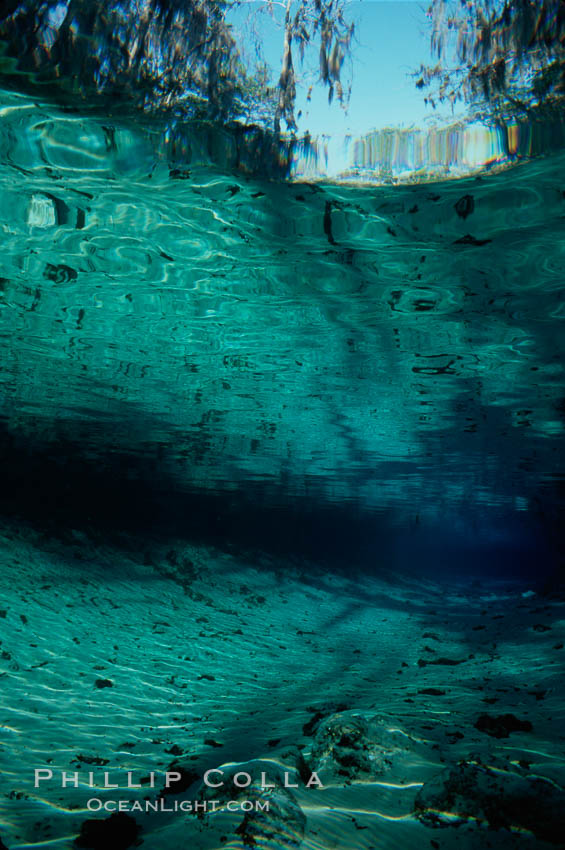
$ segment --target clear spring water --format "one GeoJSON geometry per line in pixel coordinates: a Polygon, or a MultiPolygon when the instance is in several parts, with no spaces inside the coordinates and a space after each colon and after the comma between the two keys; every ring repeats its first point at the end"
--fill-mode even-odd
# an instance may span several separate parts
{"type": "MultiPolygon", "coordinates": [[[[84,501],[98,505],[133,480],[139,501],[166,515],[194,497],[206,516],[252,535],[265,527],[288,541],[287,510],[297,535],[326,528],[346,550],[363,548],[389,558],[408,544],[448,561],[454,547],[476,562],[475,549],[522,562],[532,558],[529,546],[542,547],[545,557],[558,558],[557,521],[562,488],[563,390],[563,157],[554,153],[496,174],[463,180],[407,186],[355,187],[270,181],[235,168],[230,136],[185,130],[182,145],[167,141],[166,130],[65,113],[25,98],[5,95],[1,132],[1,425],[21,489],[21,464],[59,463],[84,501]],[[343,518],[339,531],[331,518],[337,508],[343,518]],[[258,524],[248,518],[255,508],[264,517],[258,524]]],[[[51,503],[77,509],[56,477],[51,503]]],[[[246,157],[258,168],[259,154],[247,145],[246,157]]]]}
{"type": "MultiPolygon", "coordinates": [[[[325,791],[276,791],[271,820],[237,814],[137,816],[147,850],[304,847],[310,850],[433,847],[551,848],[562,837],[562,598],[548,596],[562,563],[564,247],[565,190],[562,155],[556,153],[471,179],[375,187],[282,182],[253,137],[239,144],[229,132],[188,126],[173,139],[163,125],[97,117],[4,93],[0,127],[0,415],[2,466],[2,768],[7,785],[0,807],[0,835],[7,847],[129,847],[136,836],[75,845],[85,819],[106,816],[87,811],[88,789],[60,789],[57,770],[137,770],[136,777],[183,763],[193,798],[204,769],[254,764],[270,771],[320,769],[325,791]],[[452,787],[479,789],[462,802],[440,792],[445,769],[452,787]],[[508,722],[478,722],[484,712],[518,715],[518,728],[508,733],[508,722]],[[35,790],[32,770],[53,766],[54,783],[35,790]]],[[[154,797],[123,788],[121,797],[154,797]]]]}

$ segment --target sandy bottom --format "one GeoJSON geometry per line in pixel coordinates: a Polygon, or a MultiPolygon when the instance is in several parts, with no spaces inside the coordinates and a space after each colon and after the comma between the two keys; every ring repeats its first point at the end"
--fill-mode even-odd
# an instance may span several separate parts
{"type": "Polygon", "coordinates": [[[75,531],[57,540],[33,531],[2,526],[2,563],[0,593],[0,767],[2,778],[0,837],[8,849],[33,847],[71,848],[80,845],[118,850],[135,844],[126,831],[132,827],[145,850],[207,850],[244,847],[379,850],[413,848],[552,848],[565,846],[565,731],[564,680],[565,599],[528,593],[529,587],[505,583],[464,586],[408,578],[331,575],[316,567],[227,554],[181,543],[111,546],[75,531]],[[163,812],[131,810],[106,825],[116,837],[89,838],[84,821],[109,818],[113,802],[142,807],[159,802],[163,812]],[[166,771],[180,773],[185,789],[161,796],[166,771]],[[201,777],[211,768],[223,769],[224,787],[205,789],[201,777]],[[61,771],[79,772],[79,787],[61,788],[61,771]],[[250,788],[236,789],[231,781],[238,770],[253,776],[250,788]],[[53,778],[34,788],[34,769],[53,770],[53,778]],[[174,809],[182,801],[200,802],[198,814],[174,809]],[[325,787],[304,786],[314,770],[325,787]],[[93,800],[109,804],[109,810],[92,812],[93,800]],[[104,790],[104,771],[119,788],[104,790]],[[270,810],[257,813],[256,802],[271,801],[270,810]],[[275,789],[260,788],[261,772],[275,789]],[[531,822],[530,802],[539,813],[538,823],[531,822]],[[284,772],[296,787],[284,789],[284,772]]]}

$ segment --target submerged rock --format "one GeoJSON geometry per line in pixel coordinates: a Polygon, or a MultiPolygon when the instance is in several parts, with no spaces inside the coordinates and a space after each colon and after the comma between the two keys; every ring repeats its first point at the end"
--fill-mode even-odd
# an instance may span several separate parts
{"type": "Polygon", "coordinates": [[[124,813],[115,813],[105,820],[90,819],[83,822],[79,836],[75,840],[75,846],[92,850],[126,850],[136,844],[141,828],[132,817],[124,813]]]}
{"type": "Polygon", "coordinates": [[[243,820],[235,831],[241,838],[245,846],[266,848],[264,850],[295,850],[301,845],[306,825],[306,817],[294,796],[289,790],[281,786],[277,786],[269,792],[249,793],[246,798],[253,804],[257,802],[268,803],[268,810],[255,809],[245,813],[243,820]]]}
{"type": "Polygon", "coordinates": [[[352,778],[361,773],[371,774],[375,769],[382,769],[386,755],[377,763],[371,761],[371,752],[369,744],[369,723],[362,717],[343,714],[336,714],[322,722],[318,729],[312,749],[312,761],[318,767],[329,768],[338,775],[352,778]]]}
{"type": "MultiPolygon", "coordinates": [[[[230,801],[241,804],[244,818],[235,830],[245,847],[260,847],[266,850],[296,850],[301,844],[306,826],[306,817],[293,793],[286,785],[298,783],[299,779],[294,776],[294,771],[286,772],[274,762],[257,760],[249,763],[222,767],[221,775],[215,775],[213,779],[219,787],[202,786],[198,796],[201,801],[215,801],[219,809],[230,801]],[[249,775],[250,781],[246,784],[245,775],[249,775]]],[[[198,813],[199,818],[206,816],[198,813]]]]}
{"type": "Polygon", "coordinates": [[[164,797],[168,795],[174,795],[186,791],[195,783],[200,779],[200,775],[190,767],[184,767],[177,761],[173,761],[167,768],[167,772],[179,774],[179,779],[175,780],[171,780],[170,784],[162,789],[160,796],[164,797]]]}
{"type": "Polygon", "coordinates": [[[423,785],[416,799],[415,812],[420,821],[429,827],[448,827],[474,822],[495,830],[517,828],[528,830],[540,840],[562,845],[565,828],[565,790],[548,779],[509,770],[506,763],[484,765],[478,760],[462,761],[446,769],[423,785]]]}
{"type": "Polygon", "coordinates": [[[311,769],[320,773],[324,782],[329,778],[344,777],[349,780],[380,775],[390,769],[396,756],[410,749],[410,738],[397,730],[390,731],[378,717],[368,719],[348,712],[334,714],[321,722],[317,728],[308,763],[311,769]]]}
{"type": "MultiPolygon", "coordinates": [[[[338,712],[346,711],[349,707],[345,704],[341,703],[337,704],[326,705],[318,709],[312,708],[311,707],[306,710],[312,712],[312,716],[308,722],[303,725],[302,729],[303,735],[308,736],[308,737],[314,735],[320,724],[323,719],[338,712]]],[[[298,634],[302,635],[304,633],[298,630],[298,634]]]]}
{"type": "Polygon", "coordinates": [[[496,716],[482,714],[475,723],[475,728],[487,734],[492,737],[501,738],[507,738],[511,732],[520,731],[527,732],[531,732],[533,727],[530,721],[521,721],[512,714],[507,714],[496,716]]]}

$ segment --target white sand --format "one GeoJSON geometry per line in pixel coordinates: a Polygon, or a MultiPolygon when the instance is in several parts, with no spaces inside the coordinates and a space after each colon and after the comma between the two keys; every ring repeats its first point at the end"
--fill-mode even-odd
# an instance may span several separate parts
{"type": "MultiPolygon", "coordinates": [[[[309,765],[319,767],[324,789],[290,789],[306,820],[302,847],[394,850],[435,847],[555,848],[524,831],[493,830],[471,823],[437,830],[424,825],[414,816],[414,802],[421,785],[448,765],[477,754],[486,762],[496,755],[509,763],[528,762],[528,771],[565,785],[565,723],[563,663],[565,651],[553,648],[565,639],[565,601],[523,594],[528,588],[516,585],[449,586],[411,578],[336,576],[304,563],[303,568],[266,558],[236,557],[179,541],[126,548],[98,545],[78,531],[63,543],[28,530],[3,527],[0,600],[1,772],[0,836],[8,848],[71,848],[84,820],[96,816],[86,810],[87,799],[153,800],[178,747],[178,762],[202,775],[206,769],[241,763],[250,770],[289,771],[294,781],[300,751],[309,765]],[[333,754],[302,729],[318,713],[325,724],[370,721],[363,755],[373,767],[372,773],[352,767],[341,776],[333,754]],[[533,730],[496,739],[473,727],[479,715],[509,713],[533,723],[533,730]],[[91,769],[100,783],[105,769],[122,787],[117,790],[60,788],[60,771],[80,771],[85,781],[91,769]],[[126,770],[136,778],[158,772],[156,789],[127,790],[126,770]],[[52,768],[54,780],[34,789],[34,768],[52,768]],[[95,680],[111,680],[112,687],[95,687],[95,680]],[[461,662],[453,665],[430,663],[440,658],[461,662]],[[106,765],[87,764],[92,758],[109,760],[106,765]],[[327,721],[342,703],[341,718],[327,721]],[[418,693],[424,689],[441,690],[442,694],[418,693]]],[[[136,814],[145,850],[243,848],[242,813],[222,810],[198,818],[188,813],[136,814]]],[[[259,842],[264,849],[297,846],[293,823],[259,842]]],[[[199,799],[197,785],[166,801],[199,799]]],[[[222,802],[238,797],[227,788],[222,802]]]]}

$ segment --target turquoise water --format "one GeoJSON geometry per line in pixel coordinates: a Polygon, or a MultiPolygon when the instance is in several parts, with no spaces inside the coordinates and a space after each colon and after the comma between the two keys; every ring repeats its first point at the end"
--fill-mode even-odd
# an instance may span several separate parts
{"type": "MultiPolygon", "coordinates": [[[[102,115],[4,91],[0,108],[0,450],[2,462],[0,608],[0,765],[5,789],[0,800],[0,847],[127,850],[139,839],[146,850],[297,850],[411,850],[425,846],[479,850],[550,850],[563,844],[563,739],[563,429],[564,216],[563,153],[510,157],[463,179],[437,180],[439,165],[402,183],[387,165],[374,186],[287,177],[295,154],[259,130],[102,115]],[[220,809],[142,811],[142,805],[186,799],[220,809]],[[137,802],[119,821],[88,800],[137,802]],[[227,809],[228,800],[272,803],[267,815],[227,809]],[[206,770],[224,770],[228,792],[202,786],[206,770]],[[248,793],[230,785],[236,770],[254,773],[248,793]],[[163,794],[167,772],[180,772],[182,786],[163,794]],[[61,771],[80,771],[76,787],[61,788],[61,771]],[[323,790],[304,787],[309,772],[320,772],[323,790]],[[262,771],[277,789],[267,792],[257,781],[262,771]],[[127,788],[127,771],[145,783],[138,789],[127,788]],[[36,787],[35,769],[54,773],[36,787]],[[119,788],[105,789],[104,770],[119,788]]],[[[463,143],[440,151],[449,178],[468,166],[463,143]]]]}
{"type": "Polygon", "coordinates": [[[559,561],[556,518],[561,506],[563,411],[563,220],[562,155],[530,160],[502,172],[461,181],[405,186],[360,187],[280,182],[248,174],[245,164],[259,149],[253,138],[240,139],[237,169],[232,136],[186,124],[180,145],[158,123],[149,127],[66,113],[18,96],[5,96],[1,141],[2,422],[18,489],[26,489],[21,464],[42,469],[54,490],[50,503],[75,512],[77,505],[43,463],[65,468],[87,516],[134,479],[140,503],[154,505],[150,517],[194,515],[194,498],[203,512],[200,524],[221,522],[230,533],[261,536],[265,521],[279,542],[288,538],[288,521],[296,529],[297,541],[316,548],[324,528],[351,557],[400,558],[407,543],[444,561],[457,549],[475,565],[477,550],[527,569],[535,546],[559,561]],[[337,510],[343,520],[338,532],[332,514],[337,510]]]}

